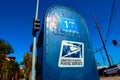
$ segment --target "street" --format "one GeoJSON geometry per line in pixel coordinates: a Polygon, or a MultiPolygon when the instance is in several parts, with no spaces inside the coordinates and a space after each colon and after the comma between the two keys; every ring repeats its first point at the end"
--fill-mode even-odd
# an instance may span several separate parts
{"type": "Polygon", "coordinates": [[[120,80],[120,75],[115,75],[117,76],[112,76],[106,77],[102,76],[101,75],[100,80],[120,80]]]}

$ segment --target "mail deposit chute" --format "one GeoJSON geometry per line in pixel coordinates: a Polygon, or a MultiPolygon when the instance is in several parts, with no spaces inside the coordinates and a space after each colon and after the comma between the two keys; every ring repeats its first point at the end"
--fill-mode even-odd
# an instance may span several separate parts
{"type": "Polygon", "coordinates": [[[41,75],[42,79],[43,80],[99,80],[97,71],[96,64],[93,53],[90,40],[85,21],[77,12],[70,8],[64,6],[58,5],[56,6],[50,7],[47,11],[45,15],[45,19],[44,24],[41,31],[39,35],[38,43],[37,58],[38,65],[37,76],[38,77],[40,78],[41,75]]]}

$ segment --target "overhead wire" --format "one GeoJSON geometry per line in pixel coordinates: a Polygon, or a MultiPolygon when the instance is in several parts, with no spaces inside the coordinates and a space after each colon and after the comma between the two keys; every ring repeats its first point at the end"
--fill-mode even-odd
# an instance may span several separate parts
{"type": "Polygon", "coordinates": [[[114,26],[114,23],[117,17],[116,18],[119,8],[119,4],[120,0],[117,0],[116,3],[114,14],[113,23],[114,26]]]}
{"type": "Polygon", "coordinates": [[[116,4],[116,0],[113,0],[112,4],[110,17],[108,27],[106,36],[105,41],[106,44],[108,38],[111,27],[112,23],[115,10],[116,5],[115,7],[116,4]]]}

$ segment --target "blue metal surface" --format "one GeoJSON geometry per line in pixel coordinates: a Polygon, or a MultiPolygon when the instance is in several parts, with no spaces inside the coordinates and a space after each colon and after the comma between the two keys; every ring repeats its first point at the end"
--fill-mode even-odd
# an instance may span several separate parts
{"type": "Polygon", "coordinates": [[[41,69],[42,80],[99,80],[98,74],[94,57],[92,49],[91,44],[88,33],[86,24],[84,20],[77,12],[70,8],[62,6],[54,6],[50,8],[49,8],[47,12],[46,12],[43,32],[44,32],[43,36],[41,37],[45,38],[43,40],[43,44],[41,43],[42,47],[38,48],[38,64],[41,64],[42,64],[42,66],[40,65],[42,70],[41,69]]]}

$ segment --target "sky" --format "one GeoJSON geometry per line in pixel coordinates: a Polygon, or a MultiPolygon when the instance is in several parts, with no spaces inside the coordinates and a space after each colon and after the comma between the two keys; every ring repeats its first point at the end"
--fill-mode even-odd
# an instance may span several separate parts
{"type": "MultiPolygon", "coordinates": [[[[32,31],[33,21],[36,12],[36,0],[0,0],[0,39],[4,39],[4,40],[9,42],[12,46],[13,47],[15,52],[7,56],[15,56],[16,58],[16,60],[19,64],[23,59],[23,54],[30,51],[30,46],[33,41],[32,31]]],[[[102,49],[102,53],[105,58],[105,65],[108,65],[105,52],[103,48],[101,47],[103,47],[100,37],[97,30],[95,26],[94,17],[93,19],[93,14],[95,14],[97,19],[98,25],[99,23],[101,33],[104,40],[106,39],[106,36],[108,28],[110,21],[111,10],[112,6],[113,0],[45,0],[40,0],[39,5],[39,9],[38,18],[40,19],[41,25],[44,19],[43,16],[44,16],[47,9],[51,6],[57,4],[65,5],[74,9],[86,20],[87,25],[90,37],[91,43],[93,48],[93,52],[96,52],[95,55],[96,60],[101,63],[102,66],[104,64],[99,50],[97,53],[96,50],[102,48],[102,49]]],[[[120,63],[120,53],[119,55],[120,49],[120,1],[118,0],[114,0],[115,2],[115,7],[113,11],[113,16],[110,28],[107,39],[106,43],[106,47],[109,55],[111,56],[114,63],[115,64],[116,64],[120,63]],[[112,42],[114,39],[118,41],[118,45],[116,46],[113,45],[112,42]]]]}

